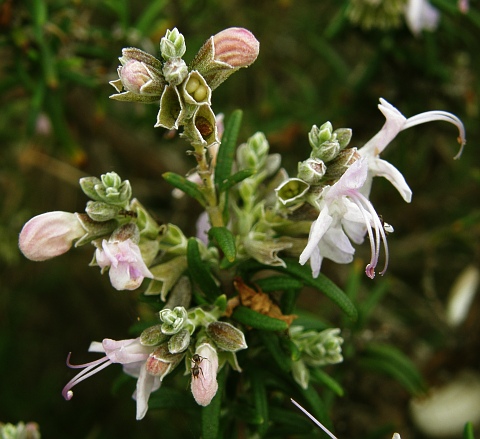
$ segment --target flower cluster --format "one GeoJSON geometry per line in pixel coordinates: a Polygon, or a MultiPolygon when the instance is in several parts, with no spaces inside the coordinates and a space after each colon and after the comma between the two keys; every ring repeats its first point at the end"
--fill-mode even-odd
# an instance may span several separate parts
{"type": "Polygon", "coordinates": [[[306,330],[300,326],[292,325],[289,329],[289,335],[299,351],[299,357],[292,365],[292,373],[295,380],[298,384],[304,388],[308,387],[310,373],[308,367],[314,368],[330,364],[336,364],[343,361],[341,345],[343,344],[343,339],[340,335],[340,328],[335,328],[327,329],[322,331],[306,330]]]}
{"type": "Polygon", "coordinates": [[[184,36],[175,29],[167,31],[160,43],[161,60],[136,48],[123,49],[118,70],[119,79],[111,82],[118,93],[111,96],[114,100],[148,103],[159,103],[160,106],[155,127],[163,127],[171,130],[184,126],[183,136],[193,145],[209,146],[219,142],[215,116],[211,108],[212,91],[238,69],[250,66],[258,56],[259,43],[248,30],[241,28],[230,28],[222,31],[208,39],[188,67],[182,58],[186,50],[184,36]]]}
{"type": "MultiPolygon", "coordinates": [[[[136,391],[133,396],[137,403],[136,418],[142,420],[148,409],[148,401],[151,393],[159,389],[165,377],[170,373],[186,358],[186,372],[191,374],[191,391],[198,405],[207,406],[216,394],[218,387],[216,378],[218,370],[228,361],[236,371],[240,371],[235,353],[239,350],[247,348],[243,332],[228,322],[217,320],[225,310],[224,306],[213,306],[208,311],[198,306],[188,311],[180,305],[172,309],[164,308],[159,313],[160,323],[147,328],[137,338],[117,341],[105,338],[102,343],[92,342],[88,351],[105,353],[104,357],[86,364],[74,365],[70,363],[70,353],[67,360],[68,367],[84,369],[64,386],[62,394],[69,401],[73,396],[72,388],[80,382],[114,363],[122,364],[125,373],[137,379],[136,391]]],[[[219,297],[218,304],[227,303],[219,297]]]]}
{"type": "MultiPolygon", "coordinates": [[[[113,172],[80,179],[80,185],[88,200],[84,213],[51,212],[36,216],[26,223],[20,234],[19,247],[26,257],[35,261],[43,261],[65,253],[73,246],[93,245],[94,253],[91,265],[100,267],[102,273],[108,272],[112,286],[117,290],[137,290],[147,278],[142,298],[155,305],[155,321],[137,337],[119,341],[108,339],[90,344],[90,351],[104,353],[103,357],[85,364],[74,365],[67,359],[68,367],[82,369],[63,389],[64,399],[71,399],[75,385],[113,363],[121,364],[125,373],[136,378],[137,420],[146,414],[151,393],[158,390],[169,374],[183,362],[195,401],[202,406],[208,406],[219,390],[218,372],[228,363],[230,370],[242,371],[235,353],[248,347],[243,331],[252,329],[254,343],[262,340],[274,359],[301,392],[307,389],[313,369],[343,361],[341,329],[333,328],[318,332],[293,325],[295,300],[304,284],[316,286],[324,257],[341,264],[352,262],[355,252],[354,244],[361,244],[368,235],[372,255],[364,271],[373,279],[383,246],[385,259],[381,274],[386,272],[389,257],[387,235],[394,229],[378,215],[369,198],[374,177],[381,176],[390,181],[406,202],[411,202],[412,192],[400,171],[379,156],[400,131],[422,123],[439,120],[453,123],[459,130],[460,154],[465,143],[465,132],[461,121],[454,115],[441,111],[431,111],[408,118],[385,100],[380,98],[379,108],[387,120],[380,131],[361,148],[351,147],[352,130],[347,128],[334,129],[330,121],[312,128],[308,136],[311,149],[309,157],[299,163],[294,177],[289,178],[278,154],[272,154],[266,136],[259,131],[236,147],[242,112],[234,112],[225,127],[225,133],[222,137],[211,107],[212,92],[233,72],[254,62],[258,54],[259,43],[248,30],[231,27],[211,37],[202,47],[188,67],[183,58],[186,48],[184,38],[177,29],[169,30],[160,42],[161,59],[134,48],[123,49],[118,70],[119,79],[112,82],[118,93],[110,97],[117,100],[159,104],[156,126],[172,129],[183,127],[183,136],[195,150],[191,153],[198,165],[189,178],[168,171],[162,176],[178,190],[196,200],[204,210],[197,222],[197,237],[189,237],[175,224],[158,224],[134,195],[130,183],[113,172]],[[291,361],[285,366],[282,355],[291,348],[291,361]],[[274,276],[271,271],[281,271],[281,276],[274,276]]],[[[323,281],[321,288],[353,320],[357,311],[348,297],[332,283],[323,281]]],[[[247,372],[246,383],[251,387],[261,384],[247,372]]],[[[263,390],[255,389],[257,402],[263,406],[263,390]]],[[[262,349],[257,346],[246,357],[254,359],[262,349]]]]}
{"type": "Polygon", "coordinates": [[[446,121],[455,125],[459,132],[460,151],[455,158],[460,157],[465,142],[465,132],[462,122],[453,114],[442,111],[431,111],[419,114],[408,119],[399,111],[385,100],[380,98],[379,108],[386,118],[386,122],[379,132],[361,148],[346,148],[351,138],[351,132],[346,129],[332,131],[332,126],[328,121],[319,128],[313,127],[309,136],[312,152],[310,158],[298,164],[298,176],[284,181],[276,190],[280,202],[290,216],[302,209],[306,203],[314,208],[318,213],[318,218],[311,224],[308,242],[301,254],[299,260],[302,265],[310,260],[313,276],[318,277],[324,257],[330,259],[337,263],[348,263],[352,261],[355,250],[350,241],[360,245],[367,233],[371,248],[371,259],[366,268],[367,277],[373,278],[378,261],[382,242],[385,252],[385,264],[380,274],[384,274],[388,265],[387,233],[393,232],[393,227],[383,221],[374,208],[369,199],[373,177],[380,176],[390,181],[406,202],[410,202],[412,193],[402,174],[392,165],[379,157],[381,153],[396,136],[401,131],[419,124],[434,121],[446,121]]]}

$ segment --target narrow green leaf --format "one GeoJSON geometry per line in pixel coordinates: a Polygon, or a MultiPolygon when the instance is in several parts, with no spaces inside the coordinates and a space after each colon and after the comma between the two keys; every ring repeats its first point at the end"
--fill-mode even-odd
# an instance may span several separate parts
{"type": "Polygon", "coordinates": [[[358,315],[357,311],[354,305],[345,293],[335,284],[331,280],[321,273],[315,278],[312,277],[310,267],[300,265],[297,260],[288,259],[284,259],[287,266],[287,268],[279,267],[281,271],[284,271],[301,279],[305,284],[313,287],[319,290],[336,304],[350,319],[354,321],[357,319],[358,315]]]}
{"type": "Polygon", "coordinates": [[[258,335],[262,341],[262,342],[271,355],[273,359],[277,365],[284,373],[289,374],[291,369],[291,361],[289,357],[285,355],[285,353],[281,347],[278,335],[272,332],[262,331],[258,331],[258,335]]]}
{"type": "Polygon", "coordinates": [[[288,325],[285,321],[270,317],[252,310],[253,309],[242,306],[238,306],[233,312],[232,317],[239,322],[253,328],[262,330],[267,331],[284,331],[288,329],[288,325]]]}
{"type": "Polygon", "coordinates": [[[289,276],[281,275],[283,276],[271,276],[266,278],[260,279],[255,281],[255,283],[263,292],[284,291],[294,289],[300,289],[303,287],[303,283],[297,279],[293,278],[289,276]]]}
{"type": "Polygon", "coordinates": [[[286,263],[286,267],[274,266],[267,266],[254,261],[248,261],[239,268],[245,272],[257,271],[263,268],[266,268],[288,274],[299,279],[306,285],[316,288],[324,294],[336,304],[352,321],[356,321],[358,317],[357,311],[353,303],[348,297],[340,288],[324,275],[321,272],[317,278],[312,278],[310,267],[300,265],[296,259],[284,258],[284,262],[286,263]]]}
{"type": "Polygon", "coordinates": [[[201,259],[197,240],[194,238],[189,238],[187,246],[187,259],[189,271],[193,281],[196,283],[210,301],[215,301],[217,297],[221,295],[221,292],[211,274],[207,264],[201,259]]]}
{"type": "Polygon", "coordinates": [[[281,428],[282,435],[272,436],[273,437],[287,437],[285,428],[291,429],[291,433],[296,435],[301,434],[306,434],[312,432],[312,423],[303,413],[299,414],[279,407],[271,406],[269,409],[269,413],[273,428],[276,425],[281,428]]]}
{"type": "Polygon", "coordinates": [[[373,343],[366,347],[360,360],[360,364],[365,367],[373,370],[382,372],[394,378],[407,389],[411,393],[417,395],[425,391],[426,386],[421,375],[411,360],[400,351],[391,345],[373,344],[373,343]]]}
{"type": "Polygon", "coordinates": [[[184,192],[199,202],[202,206],[206,205],[203,194],[202,193],[196,184],[188,180],[184,177],[178,174],[171,172],[167,172],[161,175],[168,183],[184,192]]]}
{"type": "Polygon", "coordinates": [[[236,256],[236,252],[235,237],[230,230],[225,227],[211,227],[208,233],[210,238],[214,238],[223,252],[225,256],[229,262],[233,262],[236,256]]]}
{"type": "Polygon", "coordinates": [[[474,436],[473,424],[471,422],[467,422],[465,425],[463,433],[463,439],[475,439],[474,436]]]}
{"type": "Polygon", "coordinates": [[[227,374],[227,367],[223,367],[219,374],[217,375],[218,389],[216,394],[208,406],[204,407],[202,410],[202,439],[219,439],[220,417],[220,413],[222,405],[222,400],[227,374]]]}
{"type": "Polygon", "coordinates": [[[219,192],[224,192],[228,190],[235,185],[249,177],[255,174],[256,171],[253,169],[245,169],[227,177],[226,179],[219,181],[218,185],[219,189],[219,192]]]}
{"type": "Polygon", "coordinates": [[[243,115],[242,110],[235,110],[231,115],[226,124],[221,143],[217,156],[217,162],[215,170],[215,185],[220,186],[222,182],[230,177],[232,169],[235,154],[236,144],[238,136],[243,115]]]}
{"type": "Polygon", "coordinates": [[[320,368],[311,368],[310,371],[311,379],[315,382],[324,385],[334,392],[337,396],[344,396],[344,391],[341,385],[333,378],[320,368]]]}
{"type": "Polygon", "coordinates": [[[261,417],[261,422],[258,427],[258,432],[262,437],[268,428],[269,424],[269,411],[267,398],[267,394],[265,386],[265,381],[263,375],[257,371],[250,374],[251,384],[253,395],[254,403],[256,411],[261,417]]]}

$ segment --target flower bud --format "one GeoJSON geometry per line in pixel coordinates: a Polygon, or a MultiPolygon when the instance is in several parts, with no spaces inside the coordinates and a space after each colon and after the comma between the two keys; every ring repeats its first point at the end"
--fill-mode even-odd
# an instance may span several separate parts
{"type": "Polygon", "coordinates": [[[73,242],[86,235],[86,230],[78,219],[76,214],[58,211],[49,212],[36,216],[28,221],[23,227],[19,237],[19,247],[23,254],[29,259],[35,261],[43,261],[65,253],[71,248],[73,242]]]}
{"type": "Polygon", "coordinates": [[[195,400],[200,406],[208,406],[218,390],[218,384],[216,378],[218,370],[218,355],[216,349],[208,342],[198,346],[195,353],[199,359],[198,365],[196,361],[192,369],[191,390],[195,400]]]}
{"type": "Polygon", "coordinates": [[[311,157],[321,160],[326,163],[330,162],[337,156],[341,149],[339,142],[335,139],[333,141],[333,135],[331,140],[324,142],[318,147],[312,149],[311,157]]]}
{"type": "Polygon", "coordinates": [[[173,310],[169,309],[164,309],[159,312],[160,319],[163,323],[161,328],[163,333],[166,334],[171,335],[175,334],[185,327],[187,320],[187,310],[183,307],[175,307],[173,310]]]}
{"type": "Polygon", "coordinates": [[[360,158],[359,154],[357,152],[357,148],[353,147],[355,148],[350,148],[340,151],[336,158],[332,162],[328,164],[327,170],[324,176],[324,181],[329,184],[336,182],[345,172],[348,168],[360,158]]]}
{"type": "Polygon", "coordinates": [[[141,333],[140,338],[140,343],[144,346],[155,346],[165,342],[169,339],[168,335],[163,333],[161,329],[162,325],[158,324],[150,327],[146,329],[141,333]]]}
{"type": "Polygon", "coordinates": [[[169,352],[168,348],[167,343],[163,343],[152,351],[149,356],[146,362],[146,368],[149,374],[151,375],[160,377],[160,381],[177,366],[184,356],[183,352],[182,354],[173,354],[169,352]]]}
{"type": "Polygon", "coordinates": [[[188,329],[182,329],[171,336],[168,342],[168,349],[170,353],[174,354],[184,352],[188,348],[190,341],[190,333],[188,329]]]}
{"type": "Polygon", "coordinates": [[[120,177],[114,172],[101,175],[101,179],[94,177],[87,177],[81,178],[79,182],[81,187],[85,194],[95,201],[102,201],[109,204],[119,205],[125,208],[128,206],[132,193],[130,182],[128,180],[122,181],[120,177]]]}
{"type": "Polygon", "coordinates": [[[204,77],[209,86],[213,90],[229,77],[232,73],[241,68],[250,66],[257,58],[259,51],[259,43],[251,32],[243,28],[230,28],[224,30],[213,36],[203,45],[192,62],[191,66],[191,70],[198,70],[200,74],[204,77]]]}
{"type": "Polygon", "coordinates": [[[215,342],[216,346],[224,351],[235,352],[242,349],[247,349],[244,333],[229,323],[221,321],[211,322],[207,327],[206,331],[211,340],[215,342]]]}
{"type": "Polygon", "coordinates": [[[341,149],[343,149],[347,147],[352,137],[352,130],[349,128],[339,128],[333,132],[332,136],[336,136],[335,137],[339,144],[341,149]]]}
{"type": "Polygon", "coordinates": [[[138,228],[135,223],[129,223],[121,226],[116,229],[109,238],[109,242],[121,242],[125,241],[130,240],[135,243],[138,243],[140,239],[140,236],[138,228]]]}
{"type": "Polygon", "coordinates": [[[177,28],[172,29],[174,30],[167,30],[165,36],[161,38],[160,45],[160,49],[163,59],[168,62],[172,58],[182,58],[186,50],[186,46],[184,36],[179,32],[177,28]]]}
{"type": "Polygon", "coordinates": [[[298,178],[290,178],[279,185],[275,190],[278,198],[283,205],[287,206],[291,206],[297,203],[303,202],[303,198],[307,193],[310,188],[310,185],[304,181],[298,178]]]}
{"type": "Polygon", "coordinates": [[[320,183],[327,169],[326,165],[322,160],[315,158],[310,158],[302,162],[299,162],[298,167],[298,178],[306,182],[311,185],[316,185],[320,183]]]}
{"type": "Polygon", "coordinates": [[[88,201],[87,205],[85,210],[87,214],[92,220],[101,222],[110,220],[115,218],[119,213],[122,209],[121,207],[109,204],[99,201],[88,201]]]}
{"type": "Polygon", "coordinates": [[[162,74],[162,66],[161,62],[151,55],[136,48],[126,48],[122,50],[122,55],[119,59],[122,65],[117,70],[119,79],[109,83],[117,90],[118,94],[111,95],[110,98],[123,101],[136,101],[146,103],[157,102],[165,87],[165,80],[162,74]]]}
{"type": "Polygon", "coordinates": [[[174,86],[182,83],[188,74],[188,68],[186,64],[182,59],[178,58],[171,58],[164,64],[163,69],[163,74],[166,80],[169,84],[174,86]]]}
{"type": "Polygon", "coordinates": [[[326,122],[319,128],[315,125],[313,125],[311,130],[308,135],[310,145],[313,149],[317,148],[324,142],[330,140],[332,134],[333,128],[331,122],[326,122]]]}

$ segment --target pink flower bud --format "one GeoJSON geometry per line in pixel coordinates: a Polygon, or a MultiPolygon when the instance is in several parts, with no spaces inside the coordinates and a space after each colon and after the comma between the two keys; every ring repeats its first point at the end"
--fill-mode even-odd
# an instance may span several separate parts
{"type": "Polygon", "coordinates": [[[35,261],[43,261],[65,253],[70,249],[74,241],[85,235],[86,231],[78,220],[76,214],[59,211],[52,211],[36,216],[28,221],[23,227],[19,237],[19,247],[23,254],[29,259],[35,261]]]}
{"type": "Polygon", "coordinates": [[[214,51],[214,58],[216,61],[223,62],[234,68],[248,67],[255,61],[259,53],[259,43],[252,33],[246,29],[242,28],[233,27],[224,30],[218,33],[213,37],[214,51]]]}
{"type": "Polygon", "coordinates": [[[218,390],[218,384],[216,378],[218,367],[218,356],[216,350],[208,343],[202,343],[197,349],[194,357],[196,361],[192,360],[193,365],[192,370],[191,390],[196,402],[200,405],[205,406],[209,405],[218,390]]]}
{"type": "Polygon", "coordinates": [[[233,73],[241,68],[250,66],[256,59],[259,53],[259,43],[251,32],[243,28],[228,28],[211,37],[205,43],[200,49],[190,66],[190,70],[196,70],[205,80],[211,90],[215,89],[233,73]]]}

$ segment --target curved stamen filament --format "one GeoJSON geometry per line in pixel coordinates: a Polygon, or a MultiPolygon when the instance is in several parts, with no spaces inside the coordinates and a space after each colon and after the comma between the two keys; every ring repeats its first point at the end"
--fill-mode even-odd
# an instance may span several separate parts
{"type": "Polygon", "coordinates": [[[370,242],[371,250],[371,259],[366,268],[366,272],[367,276],[373,279],[375,275],[375,269],[378,263],[381,242],[383,242],[385,254],[385,261],[384,266],[380,274],[382,275],[387,271],[389,257],[389,253],[386,235],[382,223],[371,202],[359,192],[353,192],[349,194],[349,196],[359,209],[365,221],[370,242]],[[372,224],[375,231],[375,237],[373,233],[372,224]]]}
{"type": "Polygon", "coordinates": [[[71,365],[70,360],[71,353],[69,353],[66,361],[68,366],[72,368],[83,368],[84,370],[79,373],[66,384],[62,391],[62,395],[66,400],[70,400],[73,396],[72,388],[77,384],[93,375],[112,364],[109,358],[106,356],[94,361],[87,363],[79,365],[71,365]]]}
{"type": "Polygon", "coordinates": [[[403,130],[421,124],[428,122],[435,121],[445,121],[454,124],[458,128],[459,132],[458,142],[460,143],[460,148],[459,152],[455,155],[454,159],[459,159],[463,151],[464,147],[466,143],[466,136],[465,129],[463,124],[459,118],[453,114],[445,111],[428,111],[414,116],[407,119],[402,129],[403,130]]]}

